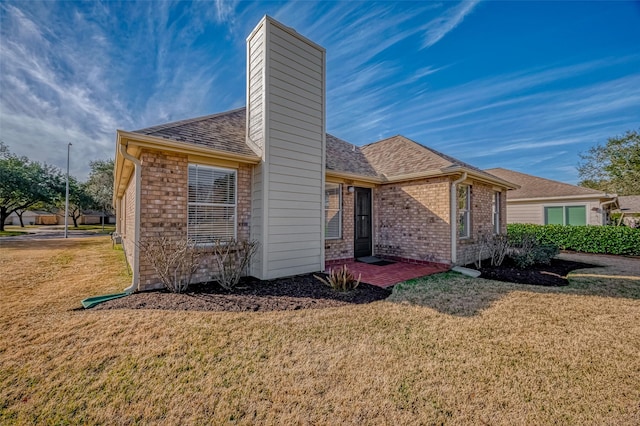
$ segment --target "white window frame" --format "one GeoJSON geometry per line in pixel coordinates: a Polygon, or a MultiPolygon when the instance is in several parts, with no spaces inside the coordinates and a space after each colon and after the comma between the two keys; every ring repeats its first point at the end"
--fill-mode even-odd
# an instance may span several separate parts
{"type": "Polygon", "coordinates": [[[343,214],[343,197],[342,190],[343,192],[342,184],[338,183],[329,182],[325,182],[325,197],[324,216],[325,236],[325,240],[337,240],[342,239],[342,234],[343,222],[342,218],[343,214]],[[338,236],[327,236],[328,224],[327,220],[329,211],[336,211],[338,218],[338,236]],[[326,191],[329,186],[337,186],[338,192],[338,208],[329,208],[328,198],[326,196],[326,191]]]}
{"type": "Polygon", "coordinates": [[[470,219],[471,213],[471,185],[465,184],[460,184],[456,193],[457,196],[456,205],[458,209],[458,237],[461,239],[465,239],[470,238],[471,234],[471,223],[470,219]],[[458,194],[461,188],[465,188],[466,192],[465,197],[465,208],[460,208],[459,203],[460,198],[458,194]],[[462,217],[464,221],[464,235],[461,231],[463,230],[460,228],[461,218],[462,217]]]}
{"type": "Polygon", "coordinates": [[[493,201],[492,206],[492,218],[493,232],[495,236],[501,233],[501,191],[494,191],[493,201]]]}
{"type": "MultiPolygon", "coordinates": [[[[226,207],[233,207],[233,238],[237,240],[237,230],[238,226],[237,207],[238,201],[237,197],[238,191],[238,174],[236,169],[231,169],[211,166],[193,163],[188,163],[188,172],[194,167],[232,174],[234,177],[234,203],[213,203],[196,201],[194,202],[189,201],[189,195],[187,192],[187,238],[194,241],[199,246],[213,245],[213,242],[206,242],[198,241],[198,238],[193,236],[190,223],[191,223],[190,211],[189,207],[194,206],[226,207]]],[[[187,173],[187,177],[189,180],[189,173],[187,173]]]]}

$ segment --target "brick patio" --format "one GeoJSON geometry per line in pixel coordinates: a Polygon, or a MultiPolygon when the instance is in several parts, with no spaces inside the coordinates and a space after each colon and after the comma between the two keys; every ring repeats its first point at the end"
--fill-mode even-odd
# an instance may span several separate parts
{"type": "Polygon", "coordinates": [[[407,280],[421,277],[446,271],[450,268],[445,265],[435,264],[423,265],[398,262],[390,265],[382,266],[378,266],[361,262],[351,261],[337,263],[333,262],[325,268],[327,272],[331,268],[338,268],[345,264],[349,270],[353,273],[356,278],[361,274],[361,282],[382,287],[388,287],[407,280]]]}

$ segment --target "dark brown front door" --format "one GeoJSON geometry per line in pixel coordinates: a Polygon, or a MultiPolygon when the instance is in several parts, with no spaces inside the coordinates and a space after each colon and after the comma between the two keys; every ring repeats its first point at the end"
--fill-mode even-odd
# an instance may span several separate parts
{"type": "Polygon", "coordinates": [[[355,187],[355,222],[354,227],[355,231],[354,240],[354,257],[358,258],[372,255],[372,214],[371,189],[367,188],[363,188],[355,187]]]}

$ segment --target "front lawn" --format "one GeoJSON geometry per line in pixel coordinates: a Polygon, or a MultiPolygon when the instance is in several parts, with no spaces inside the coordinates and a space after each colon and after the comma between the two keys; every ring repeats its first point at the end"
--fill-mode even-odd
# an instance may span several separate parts
{"type": "Polygon", "coordinates": [[[10,230],[6,230],[4,231],[0,231],[0,237],[4,237],[17,236],[23,235],[29,232],[25,231],[20,231],[10,230]]]}
{"type": "Polygon", "coordinates": [[[559,424],[637,424],[640,418],[640,327],[640,299],[625,277],[600,277],[591,271],[562,288],[541,288],[444,274],[400,285],[386,301],[322,309],[244,313],[144,310],[76,310],[84,297],[120,291],[130,284],[121,251],[113,250],[108,236],[82,239],[6,242],[0,254],[0,424],[64,423],[82,424],[179,423],[364,424],[559,424]]]}
{"type": "MultiPolygon", "coordinates": [[[[97,225],[78,225],[78,227],[74,227],[70,224],[69,229],[74,230],[93,230],[100,231],[100,233],[103,233],[103,226],[99,224],[95,224],[97,225]]],[[[104,227],[104,233],[111,233],[115,231],[115,225],[111,224],[105,224],[104,227]]]]}

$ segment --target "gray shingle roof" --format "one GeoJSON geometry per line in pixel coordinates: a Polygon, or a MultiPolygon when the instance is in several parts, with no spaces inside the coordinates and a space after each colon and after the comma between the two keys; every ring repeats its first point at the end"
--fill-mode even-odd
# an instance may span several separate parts
{"type": "Polygon", "coordinates": [[[521,189],[511,190],[507,191],[507,198],[512,199],[547,198],[567,196],[581,196],[606,197],[604,192],[535,176],[530,175],[503,168],[492,168],[485,171],[499,178],[519,185],[521,189]]]}
{"type": "Polygon", "coordinates": [[[326,166],[327,170],[350,173],[371,177],[378,177],[379,173],[374,168],[363,153],[360,147],[351,144],[332,135],[326,134],[327,150],[326,166]]]}
{"type": "Polygon", "coordinates": [[[640,195],[632,195],[630,196],[619,196],[618,201],[620,208],[626,213],[640,213],[640,195]]]}
{"type": "MultiPolygon", "coordinates": [[[[327,170],[352,174],[367,177],[388,178],[408,174],[432,171],[443,171],[451,167],[463,167],[491,178],[495,177],[479,169],[399,135],[369,144],[361,147],[353,145],[332,135],[326,134],[327,156],[326,166],[327,170]]],[[[132,132],[200,146],[242,155],[255,156],[256,154],[246,143],[246,110],[244,107],[232,111],[168,123],[142,129],[132,132]]]]}
{"type": "Polygon", "coordinates": [[[246,122],[245,107],[230,111],[191,119],[167,123],[134,131],[136,133],[207,147],[236,154],[256,156],[253,150],[246,144],[245,129],[246,122]]]}
{"type": "Polygon", "coordinates": [[[374,169],[387,178],[408,174],[429,171],[444,171],[448,168],[461,167],[474,171],[489,178],[495,178],[483,170],[461,161],[400,135],[396,135],[361,147],[363,153],[374,169]]]}

